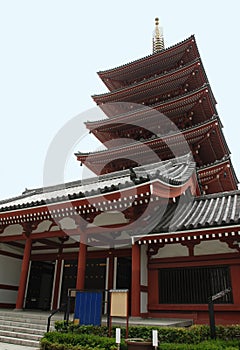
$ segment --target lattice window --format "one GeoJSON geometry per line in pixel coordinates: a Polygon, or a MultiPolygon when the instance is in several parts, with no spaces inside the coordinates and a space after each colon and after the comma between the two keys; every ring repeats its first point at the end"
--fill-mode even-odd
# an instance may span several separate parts
{"type": "MultiPolygon", "coordinates": [[[[208,303],[208,297],[217,293],[231,286],[229,266],[212,266],[210,267],[196,267],[160,269],[159,272],[159,304],[204,304],[208,303]]],[[[217,303],[233,303],[232,292],[215,301],[217,303]]]]}

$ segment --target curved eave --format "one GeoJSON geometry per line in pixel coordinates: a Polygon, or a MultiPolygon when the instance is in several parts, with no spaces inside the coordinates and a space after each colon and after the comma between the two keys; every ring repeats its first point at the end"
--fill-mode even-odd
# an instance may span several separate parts
{"type": "Polygon", "coordinates": [[[173,115],[176,113],[180,113],[186,110],[190,109],[203,98],[206,97],[208,104],[208,109],[211,110],[211,116],[217,113],[215,106],[216,102],[211,89],[210,85],[207,84],[193,91],[187,92],[180,96],[165,100],[159,103],[156,103],[148,107],[144,107],[140,105],[138,110],[135,106],[133,111],[122,114],[115,115],[111,115],[111,119],[104,119],[96,121],[90,122],[85,122],[86,127],[90,130],[96,129],[99,127],[106,125],[110,125],[112,118],[115,125],[117,122],[122,123],[135,117],[141,115],[143,118],[145,114],[149,114],[151,109],[154,109],[169,116],[173,115]]]}
{"type": "Polygon", "coordinates": [[[234,178],[237,184],[238,183],[239,183],[238,179],[235,172],[234,168],[231,161],[230,156],[227,156],[222,159],[223,160],[218,160],[215,162],[211,164],[210,164],[197,168],[197,170],[199,174],[203,174],[209,172],[209,171],[213,171],[218,168],[224,166],[228,166],[226,167],[232,169],[232,171],[234,178]]]}
{"type": "Polygon", "coordinates": [[[167,227],[163,229],[159,226],[148,235],[136,235],[132,237],[132,243],[141,245],[146,244],[164,244],[164,245],[184,243],[193,244],[198,244],[202,241],[209,242],[207,241],[218,240],[225,242],[229,242],[232,246],[232,248],[238,250],[238,245],[233,244],[239,240],[240,220],[237,220],[232,223],[223,223],[218,224],[216,223],[210,226],[209,225],[196,227],[197,228],[185,228],[177,230],[173,228],[169,229],[167,227]]]}
{"type": "MultiPolygon", "coordinates": [[[[240,191],[232,191],[230,192],[226,192],[210,195],[206,195],[195,198],[192,203],[186,203],[182,211],[179,211],[174,219],[174,223],[168,222],[168,228],[169,230],[168,235],[174,235],[174,230],[176,234],[180,231],[187,231],[191,234],[195,233],[199,232],[199,234],[204,235],[204,229],[209,230],[213,228],[218,228],[222,227],[223,229],[229,227],[234,231],[234,225],[240,226],[240,191]]],[[[167,225],[162,228],[161,221],[154,230],[156,232],[163,232],[167,225]]]]}
{"type": "Polygon", "coordinates": [[[126,170],[89,179],[83,182],[79,181],[66,184],[59,185],[36,189],[29,192],[28,196],[23,195],[1,202],[0,213],[13,210],[18,210],[30,207],[41,207],[44,205],[56,204],[65,202],[74,201],[78,199],[84,200],[90,197],[97,197],[103,193],[107,195],[113,193],[118,192],[120,189],[136,187],[140,186],[145,183],[149,183],[157,180],[164,185],[181,186],[191,177],[195,168],[190,155],[186,155],[178,158],[161,162],[155,163],[142,167],[133,168],[132,170],[126,170]],[[131,176],[134,171],[136,176],[133,182],[131,176]]]}
{"type": "Polygon", "coordinates": [[[238,179],[237,178],[229,157],[226,157],[222,160],[214,163],[210,165],[197,169],[198,177],[203,191],[207,193],[221,192],[224,191],[237,190],[238,179]]]}
{"type": "Polygon", "coordinates": [[[156,137],[152,139],[142,142],[134,142],[113,148],[96,152],[80,153],[82,152],[74,153],[78,160],[84,162],[85,159],[90,156],[92,157],[91,161],[99,157],[104,157],[105,160],[108,154],[112,154],[110,155],[116,154],[120,155],[122,153],[126,154],[131,150],[141,148],[142,144],[148,146],[159,143],[163,143],[167,142],[169,144],[173,141],[178,139],[180,141],[185,139],[189,142],[197,142],[196,140],[203,137],[214,128],[218,130],[218,135],[220,138],[222,145],[224,149],[224,155],[228,153],[229,151],[223,138],[221,130],[221,125],[219,125],[219,119],[216,117],[209,121],[205,122],[193,127],[185,129],[180,132],[164,136],[165,137],[156,137]]]}
{"type": "Polygon", "coordinates": [[[216,101],[212,92],[210,85],[207,84],[195,90],[187,93],[178,97],[167,100],[159,104],[152,105],[151,108],[152,107],[158,110],[163,113],[166,113],[167,115],[171,115],[171,113],[175,113],[177,111],[184,111],[187,105],[190,108],[200,101],[202,97],[206,97],[208,100],[209,105],[208,108],[212,111],[212,115],[217,114],[216,107],[215,109],[216,101]]]}
{"type": "MultiPolygon", "coordinates": [[[[163,67],[164,62],[177,61],[181,58],[181,54],[183,54],[190,44],[195,43],[194,48],[194,57],[199,57],[200,56],[197,48],[194,35],[193,35],[183,41],[172,46],[166,49],[161,51],[144,57],[114,68],[103,71],[99,71],[98,74],[99,76],[105,83],[107,86],[107,79],[121,80],[126,77],[131,71],[131,75],[136,72],[136,75],[139,75],[139,71],[146,70],[148,66],[157,65],[162,65],[163,67]]],[[[112,88],[110,83],[109,88],[112,88]]]]}
{"type": "Polygon", "coordinates": [[[183,85],[185,81],[191,77],[191,74],[196,74],[195,71],[196,70],[198,74],[198,86],[202,86],[203,84],[208,82],[205,72],[200,59],[198,58],[192,62],[188,64],[182,66],[164,74],[158,75],[124,87],[105,93],[91,96],[97,104],[120,101],[126,99],[130,96],[135,96],[143,91],[146,95],[146,90],[153,90],[157,88],[159,94],[166,93],[183,85]]]}
{"type": "MultiPolygon", "coordinates": [[[[191,179],[187,179],[184,183],[178,184],[171,184],[164,182],[162,179],[156,178],[136,185],[131,181],[127,187],[120,190],[112,191],[102,194],[95,194],[83,198],[79,198],[71,200],[67,199],[60,201],[49,202],[47,205],[38,205],[38,203],[25,203],[25,205],[20,208],[14,208],[10,207],[6,210],[0,213],[0,230],[5,228],[9,225],[18,224],[22,225],[27,222],[29,225],[47,220],[56,220],[57,222],[66,217],[71,218],[93,211],[93,210],[101,212],[102,211],[101,207],[103,206],[106,211],[116,210],[112,208],[113,202],[117,205],[119,198],[129,199],[132,204],[132,197],[141,204],[142,196],[143,194],[147,196],[160,196],[163,198],[173,198],[179,196],[192,186],[191,179]],[[91,201],[87,200],[91,197],[91,201]]],[[[54,236],[54,231],[48,232],[54,236]]],[[[0,234],[0,240],[5,236],[0,234]]],[[[123,206],[120,202],[120,208],[123,206]]]]}

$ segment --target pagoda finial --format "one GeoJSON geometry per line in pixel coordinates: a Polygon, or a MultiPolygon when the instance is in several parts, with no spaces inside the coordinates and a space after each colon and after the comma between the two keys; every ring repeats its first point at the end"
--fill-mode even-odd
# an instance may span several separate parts
{"type": "Polygon", "coordinates": [[[153,35],[153,53],[160,52],[158,51],[164,50],[165,46],[164,45],[163,31],[161,27],[159,27],[159,18],[156,17],[155,20],[155,29],[153,35]]]}

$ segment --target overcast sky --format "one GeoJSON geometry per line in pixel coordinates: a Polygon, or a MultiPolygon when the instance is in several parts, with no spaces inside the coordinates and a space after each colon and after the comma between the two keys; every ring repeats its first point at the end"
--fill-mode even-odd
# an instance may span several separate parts
{"type": "MultiPolygon", "coordinates": [[[[20,194],[27,188],[41,187],[44,160],[51,141],[61,127],[73,117],[95,106],[90,95],[105,92],[105,87],[96,74],[97,71],[115,67],[150,54],[152,50],[152,34],[154,27],[154,18],[158,16],[163,27],[166,46],[171,46],[195,33],[200,53],[214,94],[218,102],[217,108],[224,127],[223,131],[232,154],[232,159],[238,178],[240,178],[240,161],[239,142],[240,118],[238,108],[240,75],[239,70],[239,0],[220,1],[214,0],[150,1],[128,0],[116,1],[104,0],[100,1],[60,0],[0,0],[0,41],[1,45],[0,64],[0,94],[1,136],[0,140],[1,158],[1,177],[0,198],[2,199],[20,194]]],[[[69,180],[77,179],[80,174],[79,163],[72,157],[74,169],[68,176],[69,180]]]]}

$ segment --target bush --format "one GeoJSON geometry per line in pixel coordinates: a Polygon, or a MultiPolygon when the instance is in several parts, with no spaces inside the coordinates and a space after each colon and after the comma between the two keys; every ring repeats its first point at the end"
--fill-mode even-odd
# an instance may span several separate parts
{"type": "MultiPolygon", "coordinates": [[[[142,338],[147,339],[151,338],[153,329],[158,330],[159,338],[160,342],[171,343],[180,343],[197,344],[203,341],[210,339],[210,327],[206,325],[195,325],[188,328],[170,327],[142,326],[130,326],[129,331],[128,338],[142,338]]],[[[65,333],[70,333],[96,335],[103,337],[108,337],[108,327],[104,326],[99,327],[97,326],[82,326],[74,324],[70,321],[68,326],[64,321],[58,321],[55,323],[55,327],[58,332],[65,333]]],[[[218,339],[227,340],[237,339],[237,337],[240,333],[240,325],[233,325],[231,326],[216,326],[216,334],[218,339]]],[[[121,335],[125,339],[126,331],[125,327],[121,327],[121,335]]],[[[116,325],[112,329],[112,337],[115,337],[115,333],[116,325]]]]}
{"type": "Polygon", "coordinates": [[[229,343],[219,340],[212,340],[210,341],[205,341],[198,344],[178,344],[174,343],[170,344],[168,343],[164,343],[160,344],[159,349],[162,350],[237,350],[239,349],[237,341],[229,343]]]}
{"type": "Polygon", "coordinates": [[[95,335],[86,334],[64,333],[54,332],[50,332],[45,334],[44,338],[40,341],[41,349],[48,350],[90,350],[88,349],[96,350],[94,349],[101,350],[113,350],[117,349],[115,342],[115,339],[111,338],[97,336],[95,335]]]}
{"type": "MultiPolygon", "coordinates": [[[[210,328],[206,325],[195,325],[188,328],[166,327],[130,326],[129,331],[128,338],[136,338],[151,339],[152,335],[152,330],[158,330],[159,345],[159,349],[166,350],[222,350],[222,349],[233,350],[239,349],[238,345],[239,343],[238,336],[240,333],[240,325],[226,326],[216,326],[217,341],[210,340],[210,328]]],[[[112,338],[108,338],[108,327],[104,326],[99,327],[95,326],[82,326],[71,323],[67,324],[63,321],[59,321],[54,324],[58,332],[53,332],[47,333],[41,341],[41,349],[48,350],[113,350],[117,348],[115,342],[115,331],[116,327],[112,327],[112,338]]],[[[121,350],[128,348],[124,341],[126,331],[125,327],[121,327],[122,342],[121,346],[121,350]]]]}
{"type": "Polygon", "coordinates": [[[86,326],[77,324],[72,323],[74,322],[69,322],[68,326],[65,321],[56,321],[55,323],[55,327],[56,331],[63,333],[67,333],[69,332],[81,334],[91,334],[98,335],[103,337],[108,336],[109,331],[107,326],[94,326],[90,325],[86,326]]]}

